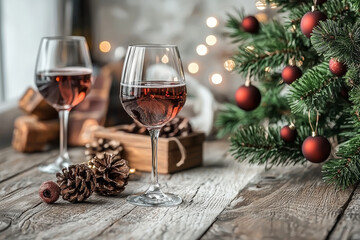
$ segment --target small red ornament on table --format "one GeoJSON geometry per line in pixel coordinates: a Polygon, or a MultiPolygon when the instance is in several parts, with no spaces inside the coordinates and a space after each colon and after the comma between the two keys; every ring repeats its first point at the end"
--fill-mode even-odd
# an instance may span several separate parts
{"type": "Polygon", "coordinates": [[[339,77],[341,77],[345,75],[347,71],[347,68],[345,64],[336,60],[335,58],[331,58],[329,62],[329,68],[331,72],[335,75],[339,77]]]}
{"type": "Polygon", "coordinates": [[[281,128],[280,132],[280,136],[283,141],[287,143],[291,143],[294,142],[297,136],[297,131],[294,124],[292,123],[289,124],[291,125],[287,125],[282,128],[281,128]]]}
{"type": "Polygon", "coordinates": [[[316,3],[319,2],[315,0],[315,3],[313,7],[311,12],[307,12],[302,18],[300,23],[300,27],[303,34],[308,38],[310,38],[312,32],[314,27],[317,26],[320,21],[323,21],[327,19],[327,17],[323,12],[319,11],[316,10],[316,3]]]}
{"type": "Polygon", "coordinates": [[[259,105],[261,101],[261,94],[258,88],[252,85],[251,86],[250,75],[250,70],[247,79],[244,85],[240,86],[237,90],[235,94],[235,99],[238,107],[246,111],[251,111],[257,108],[259,105]]]}
{"type": "Polygon", "coordinates": [[[253,33],[258,33],[259,29],[260,29],[260,25],[257,19],[253,16],[246,16],[248,17],[244,17],[241,24],[242,29],[246,32],[253,33]]]}
{"type": "Polygon", "coordinates": [[[57,201],[60,195],[60,189],[58,185],[54,182],[52,181],[49,181],[42,183],[38,192],[40,197],[44,202],[49,204],[57,201]]]}

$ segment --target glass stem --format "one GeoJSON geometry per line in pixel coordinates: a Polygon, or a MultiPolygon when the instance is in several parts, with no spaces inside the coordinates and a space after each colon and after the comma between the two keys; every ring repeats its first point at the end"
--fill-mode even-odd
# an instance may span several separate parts
{"type": "Polygon", "coordinates": [[[151,174],[152,190],[156,190],[159,189],[158,178],[157,159],[157,147],[158,139],[160,131],[160,128],[154,128],[152,129],[148,129],[151,138],[152,156],[152,172],[151,174]]]}
{"type": "Polygon", "coordinates": [[[69,110],[61,110],[59,111],[60,129],[60,158],[58,158],[56,163],[59,165],[64,162],[69,160],[69,156],[67,150],[67,140],[68,126],[69,110]]]}

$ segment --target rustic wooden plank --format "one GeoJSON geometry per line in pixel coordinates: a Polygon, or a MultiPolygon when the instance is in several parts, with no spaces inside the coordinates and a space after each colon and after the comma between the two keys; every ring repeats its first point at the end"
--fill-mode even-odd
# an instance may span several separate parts
{"type": "Polygon", "coordinates": [[[342,239],[346,240],[350,240],[360,239],[360,186],[359,184],[353,195],[345,211],[340,220],[336,226],[329,239],[334,240],[342,239]]]}
{"type": "Polygon", "coordinates": [[[71,204],[61,200],[51,206],[41,203],[37,194],[38,188],[42,181],[55,179],[54,175],[48,175],[38,172],[35,168],[0,184],[0,239],[18,238],[25,239],[52,239],[56,238],[73,239],[89,239],[93,238],[110,239],[127,239],[131,238],[156,239],[162,238],[169,239],[193,239],[201,236],[227,204],[236,196],[240,188],[246,185],[249,180],[263,169],[259,167],[250,168],[236,163],[225,156],[228,143],[222,142],[205,143],[205,165],[201,167],[171,175],[161,175],[159,179],[163,184],[165,189],[169,188],[173,192],[183,197],[184,203],[177,207],[171,208],[152,208],[136,207],[126,202],[126,196],[146,187],[145,182],[149,182],[149,174],[143,174],[141,181],[133,181],[129,183],[124,193],[117,197],[102,197],[94,194],[87,202],[79,204],[71,204]]]}
{"type": "Polygon", "coordinates": [[[240,189],[245,186],[247,182],[263,170],[263,167],[250,167],[244,164],[239,164],[230,158],[226,157],[227,143],[216,143],[208,145],[205,151],[205,162],[203,167],[172,175],[171,179],[167,180],[164,190],[169,190],[179,195],[183,198],[183,204],[177,207],[169,208],[155,208],[137,207],[125,216],[121,218],[110,227],[95,238],[114,239],[120,236],[124,239],[196,239],[200,237],[212,223],[216,217],[224,208],[237,194],[240,189]]]}
{"type": "Polygon", "coordinates": [[[266,173],[274,177],[261,178],[258,182],[249,184],[236,198],[226,210],[219,215],[216,221],[201,239],[303,239],[309,240],[314,239],[325,239],[336,222],[337,218],[342,211],[342,208],[349,198],[353,190],[352,188],[345,191],[337,191],[334,187],[323,182],[321,178],[321,167],[312,165],[306,168],[296,167],[291,168],[279,177],[279,168],[266,173]]]}
{"type": "Polygon", "coordinates": [[[58,150],[54,150],[43,153],[36,153],[30,154],[18,153],[14,151],[11,147],[5,149],[0,151],[0,183],[34,167],[39,165],[50,159],[55,160],[56,155],[58,154],[58,150]]]}

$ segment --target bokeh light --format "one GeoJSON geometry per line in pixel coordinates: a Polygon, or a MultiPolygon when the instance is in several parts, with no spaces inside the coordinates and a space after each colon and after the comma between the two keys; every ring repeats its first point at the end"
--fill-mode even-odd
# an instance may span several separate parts
{"type": "Polygon", "coordinates": [[[212,83],[216,85],[221,84],[223,80],[222,76],[218,73],[215,73],[211,75],[210,79],[212,83]]]}
{"type": "Polygon", "coordinates": [[[106,53],[110,51],[111,50],[111,46],[110,42],[106,41],[102,41],[101,43],[100,41],[99,47],[100,51],[106,53]]]}
{"type": "Polygon", "coordinates": [[[212,35],[208,35],[206,38],[206,43],[210,46],[212,46],[216,44],[217,40],[216,36],[212,35]]]}
{"type": "Polygon", "coordinates": [[[196,51],[198,54],[198,55],[202,56],[206,55],[208,51],[207,47],[203,44],[201,44],[197,46],[196,51]]]}
{"type": "Polygon", "coordinates": [[[190,73],[195,74],[199,71],[199,65],[195,62],[191,62],[188,66],[188,70],[190,73]]]}
{"type": "Polygon", "coordinates": [[[217,26],[218,24],[218,20],[214,17],[208,17],[206,21],[206,23],[209,28],[213,28],[217,26]]]}
{"type": "Polygon", "coordinates": [[[231,59],[229,59],[224,62],[224,67],[227,71],[231,72],[235,67],[235,62],[231,59]]]}

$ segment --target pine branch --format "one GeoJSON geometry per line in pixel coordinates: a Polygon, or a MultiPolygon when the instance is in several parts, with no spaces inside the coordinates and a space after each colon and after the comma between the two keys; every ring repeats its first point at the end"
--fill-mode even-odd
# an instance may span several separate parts
{"type": "Polygon", "coordinates": [[[310,130],[308,127],[298,127],[298,139],[292,144],[285,143],[280,139],[279,128],[269,128],[267,132],[263,127],[257,126],[249,126],[249,127],[240,129],[230,138],[231,144],[230,150],[235,159],[241,162],[247,161],[251,164],[268,164],[269,166],[297,164],[299,163],[303,164],[307,161],[303,156],[301,151],[302,141],[307,137],[310,130]]]}
{"type": "Polygon", "coordinates": [[[360,135],[343,144],[337,153],[337,155],[341,158],[337,159],[333,159],[327,162],[323,166],[323,179],[328,182],[334,184],[339,188],[344,189],[358,182],[360,178],[360,135]]]}
{"type": "Polygon", "coordinates": [[[328,68],[328,63],[325,62],[309,70],[299,79],[292,83],[290,93],[288,97],[288,101],[292,112],[295,113],[306,113],[310,110],[313,111],[316,109],[321,112],[324,112],[328,104],[335,102],[336,98],[341,87],[341,79],[331,74],[328,68]]]}
{"type": "Polygon", "coordinates": [[[355,24],[346,24],[341,21],[336,21],[328,20],[326,21],[322,21],[313,31],[311,39],[312,44],[319,54],[323,54],[326,58],[335,57],[349,65],[360,62],[360,20],[355,24]]]}

